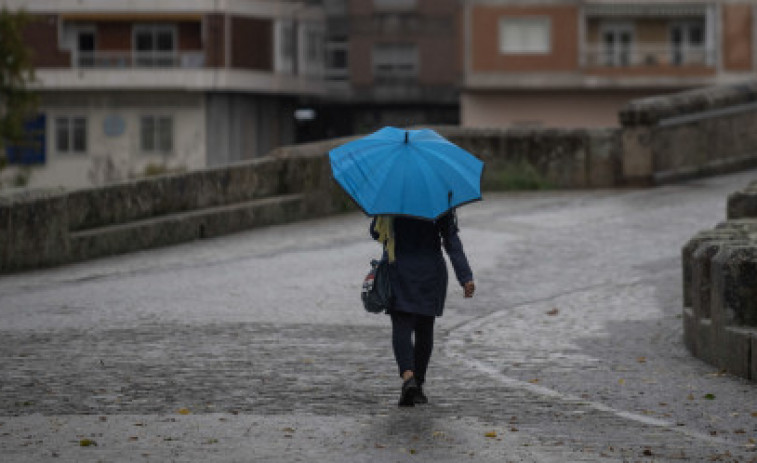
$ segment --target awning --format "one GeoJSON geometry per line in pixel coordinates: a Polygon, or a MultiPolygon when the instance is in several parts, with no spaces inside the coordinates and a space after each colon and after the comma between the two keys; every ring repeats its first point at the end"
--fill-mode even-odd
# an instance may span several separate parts
{"type": "Polygon", "coordinates": [[[700,3],[602,3],[585,4],[585,12],[587,16],[616,17],[678,17],[705,16],[708,4],[700,3]]]}

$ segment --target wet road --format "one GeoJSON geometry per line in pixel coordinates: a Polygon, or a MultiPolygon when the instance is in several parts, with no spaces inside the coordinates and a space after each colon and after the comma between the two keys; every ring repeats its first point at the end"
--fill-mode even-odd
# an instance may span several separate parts
{"type": "Polygon", "coordinates": [[[757,176],[755,171],[647,190],[493,194],[460,210],[461,236],[478,282],[476,298],[464,301],[461,288],[451,283],[445,316],[438,320],[436,346],[426,389],[432,404],[407,410],[396,408],[399,383],[391,354],[388,317],[364,313],[359,303],[360,282],[370,259],[380,251],[367,235],[368,219],[355,214],[251,231],[243,234],[42,271],[0,277],[0,453],[9,461],[527,461],[757,461],[757,391],[754,384],[721,373],[688,355],[681,342],[680,248],[693,233],[725,219],[725,197],[757,176]],[[82,438],[98,443],[83,448],[82,438]]]}

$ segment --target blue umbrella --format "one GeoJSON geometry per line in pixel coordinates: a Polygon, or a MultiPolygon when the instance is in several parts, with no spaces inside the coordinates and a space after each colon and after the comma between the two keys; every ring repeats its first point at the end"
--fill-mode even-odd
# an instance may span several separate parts
{"type": "Polygon", "coordinates": [[[329,154],[333,176],[339,184],[369,216],[385,214],[411,216],[434,220],[452,208],[481,199],[481,177],[484,163],[471,154],[453,144],[432,130],[404,130],[392,127],[386,127],[374,133],[331,150],[329,154]]]}

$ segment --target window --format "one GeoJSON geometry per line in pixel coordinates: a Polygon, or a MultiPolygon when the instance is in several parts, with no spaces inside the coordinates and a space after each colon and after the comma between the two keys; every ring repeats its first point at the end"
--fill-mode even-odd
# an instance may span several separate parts
{"type": "Polygon", "coordinates": [[[141,146],[142,151],[148,153],[167,153],[173,151],[173,118],[170,116],[142,116],[140,122],[141,146]]]}
{"type": "Polygon", "coordinates": [[[134,37],[135,63],[139,66],[173,66],[176,62],[176,30],[174,26],[166,24],[151,24],[149,25],[137,25],[134,29],[134,37]]]}
{"type": "Polygon", "coordinates": [[[323,36],[320,31],[311,29],[306,32],[306,52],[307,60],[312,63],[320,63],[323,59],[323,36]]]}
{"type": "Polygon", "coordinates": [[[502,54],[548,54],[551,50],[551,22],[549,18],[543,17],[506,17],[500,19],[499,26],[499,49],[502,54]]]}
{"type": "Polygon", "coordinates": [[[671,63],[675,65],[696,64],[705,64],[707,60],[705,49],[705,26],[704,21],[680,21],[671,25],[670,33],[671,53],[671,63]]]}
{"type": "Polygon", "coordinates": [[[628,66],[637,63],[631,62],[636,60],[632,60],[634,45],[634,29],[632,24],[624,22],[608,22],[603,24],[601,29],[602,51],[602,63],[606,66],[628,66]]]}
{"type": "Polygon", "coordinates": [[[55,144],[57,153],[85,153],[87,150],[87,119],[84,117],[55,117],[55,144]]]}
{"type": "Polygon", "coordinates": [[[77,45],[76,52],[79,67],[91,67],[95,65],[95,34],[93,30],[81,30],[77,32],[76,45],[77,45]]]}
{"type": "Polygon", "coordinates": [[[373,50],[373,67],[374,77],[378,80],[412,80],[418,77],[418,52],[415,44],[397,43],[390,44],[375,44],[373,50]]]}
{"type": "Polygon", "coordinates": [[[346,80],[348,76],[348,46],[346,37],[342,38],[334,39],[326,45],[326,78],[329,80],[346,80]]]}

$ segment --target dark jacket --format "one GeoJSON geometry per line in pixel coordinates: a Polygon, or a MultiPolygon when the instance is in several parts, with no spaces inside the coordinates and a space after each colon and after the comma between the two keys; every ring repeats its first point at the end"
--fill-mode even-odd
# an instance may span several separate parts
{"type": "MultiPolygon", "coordinates": [[[[431,221],[398,216],[393,220],[395,241],[395,262],[389,265],[389,277],[393,298],[393,310],[431,316],[442,316],[448,283],[447,269],[441,250],[443,245],[448,255],[460,286],[472,280],[473,276],[458,235],[458,228],[455,214],[453,210],[436,221],[431,221]]],[[[371,237],[378,240],[378,234],[374,231],[375,217],[370,226],[371,237]]],[[[383,258],[388,259],[385,250],[383,258]]]]}

